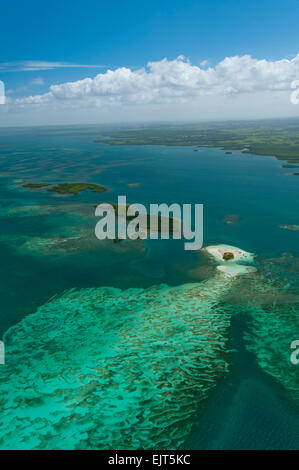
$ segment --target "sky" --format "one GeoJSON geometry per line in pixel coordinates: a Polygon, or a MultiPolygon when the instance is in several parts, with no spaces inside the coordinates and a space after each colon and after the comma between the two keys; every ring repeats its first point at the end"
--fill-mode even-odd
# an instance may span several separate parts
{"type": "Polygon", "coordinates": [[[0,51],[0,79],[5,85],[6,103],[0,105],[0,126],[12,125],[67,124],[182,120],[186,121],[299,116],[299,106],[291,103],[290,96],[299,78],[299,0],[164,0],[138,1],[64,0],[56,1],[16,0],[1,5],[0,51]]]}

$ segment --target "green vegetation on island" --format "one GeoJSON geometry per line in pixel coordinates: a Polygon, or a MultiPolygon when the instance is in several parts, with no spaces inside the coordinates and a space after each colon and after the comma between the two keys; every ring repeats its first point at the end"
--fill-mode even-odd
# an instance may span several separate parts
{"type": "Polygon", "coordinates": [[[275,120],[247,121],[191,124],[153,125],[143,128],[130,127],[122,130],[102,132],[104,138],[94,141],[111,145],[156,145],[179,146],[197,146],[220,147],[227,151],[238,150],[248,154],[255,154],[275,157],[280,160],[284,160],[291,164],[299,163],[299,119],[277,119],[275,120]]]}
{"type": "MultiPolygon", "coordinates": [[[[169,223],[169,233],[172,234],[174,233],[176,227],[175,226],[175,220],[173,217],[169,216],[170,217],[161,216],[160,214],[156,216],[154,215],[147,214],[146,217],[146,224],[149,230],[151,226],[151,217],[153,217],[153,219],[157,219],[157,228],[159,233],[163,232],[162,231],[162,221],[167,222],[168,219],[169,223]]],[[[131,204],[126,204],[126,218],[127,222],[129,222],[133,220],[137,217],[138,217],[138,213],[134,215],[127,215],[127,211],[130,205],[131,204]]],[[[110,204],[114,209],[116,217],[117,216],[119,215],[119,208],[118,204],[109,202],[111,203],[106,204],[110,204]]],[[[121,239],[120,239],[115,238],[115,243],[117,243],[121,241],[121,239]]],[[[94,205],[95,209],[98,205],[94,205]]],[[[145,222],[144,220],[144,224],[145,226],[145,222]]]]}
{"type": "Polygon", "coordinates": [[[58,184],[48,189],[49,192],[54,192],[60,194],[77,194],[88,189],[96,193],[102,193],[107,191],[107,188],[103,186],[97,184],[85,183],[58,183],[58,184]]]}
{"type": "Polygon", "coordinates": [[[55,184],[51,183],[27,183],[23,185],[24,188],[33,189],[40,189],[48,186],[52,186],[46,190],[48,191],[60,194],[73,194],[78,195],[81,191],[90,190],[96,193],[102,193],[107,191],[106,187],[97,184],[91,183],[59,183],[55,184]]]}
{"type": "Polygon", "coordinates": [[[225,252],[223,255],[223,259],[226,261],[228,261],[234,259],[234,254],[231,252],[225,252]]]}
{"type": "MultiPolygon", "coordinates": [[[[146,217],[146,224],[149,230],[151,226],[151,216],[152,218],[157,220],[157,229],[159,233],[162,232],[162,221],[167,222],[167,218],[168,219],[169,227],[169,233],[172,235],[175,229],[174,223],[175,224],[173,217],[163,217],[160,215],[156,215],[158,216],[148,214],[144,217],[146,217]]],[[[126,204],[126,220],[129,222],[135,219],[138,215],[139,214],[131,215],[127,215],[127,211],[130,204],[126,204]]],[[[116,215],[120,214],[119,213],[119,208],[118,204],[114,203],[110,203],[113,207],[116,215]]]]}

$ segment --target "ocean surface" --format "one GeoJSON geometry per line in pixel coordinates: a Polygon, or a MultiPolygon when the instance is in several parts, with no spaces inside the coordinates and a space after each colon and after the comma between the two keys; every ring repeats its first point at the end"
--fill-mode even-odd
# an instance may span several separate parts
{"type": "Polygon", "coordinates": [[[299,178],[273,157],[257,156],[235,151],[230,154],[218,148],[147,146],[114,146],[93,142],[102,136],[97,126],[0,129],[0,260],[1,283],[0,334],[6,346],[6,364],[0,367],[1,385],[0,448],[80,448],[299,449],[299,367],[290,363],[290,343],[299,338],[299,231],[283,229],[278,225],[299,225],[299,178]],[[227,244],[255,253],[256,275],[229,283],[217,277],[215,266],[199,252],[186,251],[180,240],[155,240],[114,242],[100,242],[94,235],[95,224],[94,206],[101,202],[117,202],[118,195],[126,195],[128,203],[204,204],[204,245],[227,244]],[[76,195],[60,195],[43,190],[25,189],[22,184],[31,183],[87,182],[107,186],[109,191],[100,194],[84,191],[76,195]],[[238,215],[237,224],[226,224],[224,217],[230,214],[238,215]],[[100,345],[95,342],[96,335],[108,337],[100,345]],[[68,404],[69,390],[76,391],[68,404]],[[83,348],[84,341],[93,343],[83,348]]]}

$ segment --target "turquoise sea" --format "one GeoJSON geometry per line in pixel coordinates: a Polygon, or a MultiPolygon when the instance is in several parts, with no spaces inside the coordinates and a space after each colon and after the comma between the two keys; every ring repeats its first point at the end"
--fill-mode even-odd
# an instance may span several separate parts
{"type": "Polygon", "coordinates": [[[0,365],[0,448],[37,449],[144,449],[299,449],[299,367],[290,362],[291,342],[299,339],[299,232],[278,227],[299,225],[299,179],[276,158],[251,155],[236,150],[229,154],[218,148],[147,146],[114,146],[93,142],[102,135],[98,126],[0,129],[0,273],[0,337],[6,346],[6,365],[0,365]],[[204,245],[226,244],[238,247],[255,254],[256,274],[229,281],[217,276],[215,265],[200,252],[185,251],[181,240],[161,240],[101,242],[94,235],[95,223],[94,206],[102,201],[117,202],[118,195],[126,195],[128,203],[204,204],[204,245]],[[100,194],[84,191],[77,195],[60,195],[41,190],[24,189],[23,184],[33,182],[78,182],[97,183],[108,187],[110,191],[100,194]],[[231,213],[240,217],[235,225],[224,223],[223,218],[231,213]]]}

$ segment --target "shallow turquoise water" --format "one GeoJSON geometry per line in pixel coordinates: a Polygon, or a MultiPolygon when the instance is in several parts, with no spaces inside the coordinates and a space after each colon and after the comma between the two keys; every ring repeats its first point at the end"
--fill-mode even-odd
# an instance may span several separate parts
{"type": "MultiPolygon", "coordinates": [[[[24,248],[24,240],[55,236],[68,237],[70,228],[86,225],[87,235],[94,241],[93,204],[103,201],[116,201],[118,195],[126,195],[129,203],[204,203],[204,244],[224,243],[234,245],[257,254],[264,264],[270,259],[279,259],[285,251],[299,257],[299,233],[278,228],[278,224],[299,224],[298,204],[299,180],[275,158],[249,155],[237,152],[227,155],[222,149],[202,148],[196,153],[193,148],[150,146],[111,147],[107,145],[94,143],[96,128],[80,128],[81,135],[56,135],[68,133],[78,133],[78,129],[47,128],[0,130],[0,173],[1,177],[0,198],[2,213],[0,247],[1,261],[1,291],[0,334],[45,303],[54,295],[69,289],[109,286],[121,288],[146,288],[163,283],[173,286],[202,281],[202,277],[194,269],[205,265],[199,254],[184,251],[180,241],[145,241],[143,250],[132,248],[121,250],[115,247],[101,248],[94,247],[70,252],[41,251],[24,248]],[[87,192],[68,197],[58,197],[46,192],[23,191],[17,179],[28,181],[70,182],[89,182],[107,185],[111,190],[102,195],[87,192]],[[8,215],[7,211],[21,206],[44,205],[69,205],[88,202],[91,208],[86,223],[70,212],[30,215],[8,215]],[[240,222],[234,226],[225,225],[222,221],[223,215],[234,213],[240,216],[240,222]],[[139,183],[134,187],[127,187],[132,183],[139,183]]],[[[198,411],[199,419],[192,429],[186,444],[197,448],[299,448],[299,414],[291,398],[278,382],[256,363],[255,355],[246,351],[243,335],[248,323],[234,318],[228,339],[237,351],[231,355],[231,373],[218,386],[198,411]],[[258,393],[260,399],[254,401],[254,413],[252,398],[258,393]]],[[[279,268],[267,275],[261,270],[268,281],[279,282],[280,274],[279,268]]],[[[289,302],[284,312],[288,316],[289,302]]],[[[296,280],[291,289],[296,290],[296,280]]],[[[294,336],[298,335],[294,325],[294,336]]],[[[295,278],[293,273],[288,282],[295,278]]]]}

